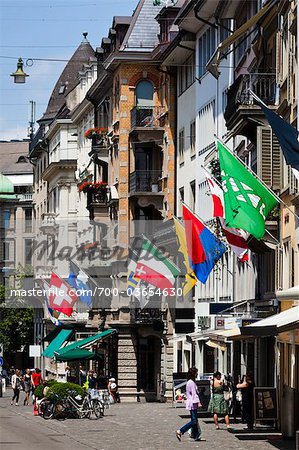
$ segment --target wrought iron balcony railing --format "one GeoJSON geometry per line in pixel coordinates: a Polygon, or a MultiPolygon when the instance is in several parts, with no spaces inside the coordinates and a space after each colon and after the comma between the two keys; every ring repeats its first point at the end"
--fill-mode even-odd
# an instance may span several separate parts
{"type": "Polygon", "coordinates": [[[142,106],[144,107],[135,106],[131,111],[131,128],[138,127],[142,127],[153,128],[160,127],[160,120],[164,113],[164,107],[150,107],[142,106]]]}
{"type": "Polygon", "coordinates": [[[153,321],[163,321],[164,315],[165,313],[158,308],[147,308],[143,309],[137,308],[135,308],[130,311],[131,317],[131,321],[137,323],[152,324],[153,321]]]}
{"type": "Polygon", "coordinates": [[[276,97],[276,78],[274,74],[247,74],[242,76],[242,78],[236,97],[236,102],[240,104],[249,105],[254,104],[254,99],[250,91],[252,91],[263,101],[268,105],[274,105],[276,97]]]}
{"type": "Polygon", "coordinates": [[[137,170],[130,174],[130,192],[159,192],[159,178],[161,177],[162,171],[160,170],[137,170]]]}

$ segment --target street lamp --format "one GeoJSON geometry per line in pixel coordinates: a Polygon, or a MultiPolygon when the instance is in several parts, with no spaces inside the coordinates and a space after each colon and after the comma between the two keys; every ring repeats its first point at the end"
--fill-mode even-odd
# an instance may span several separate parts
{"type": "Polygon", "coordinates": [[[22,58],[19,58],[18,60],[16,72],[13,73],[9,76],[13,76],[14,78],[14,83],[25,83],[27,75],[23,70],[23,62],[22,58]]]}

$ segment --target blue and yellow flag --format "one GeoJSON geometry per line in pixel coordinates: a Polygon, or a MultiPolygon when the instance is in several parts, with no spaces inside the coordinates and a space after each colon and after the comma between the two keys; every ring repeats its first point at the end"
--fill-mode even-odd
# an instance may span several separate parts
{"type": "Polygon", "coordinates": [[[179,244],[179,251],[183,256],[184,260],[184,264],[186,268],[185,282],[183,286],[183,295],[185,298],[192,289],[198,281],[194,272],[190,265],[189,260],[187,246],[185,230],[183,226],[178,219],[174,218],[175,230],[178,238],[179,244]]]}

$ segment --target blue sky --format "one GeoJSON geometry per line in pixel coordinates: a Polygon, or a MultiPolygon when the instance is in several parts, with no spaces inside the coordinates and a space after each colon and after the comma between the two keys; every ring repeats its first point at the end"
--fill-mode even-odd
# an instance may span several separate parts
{"type": "Polygon", "coordinates": [[[82,40],[82,32],[88,32],[88,39],[93,47],[99,46],[103,36],[107,36],[108,30],[111,26],[113,15],[131,15],[139,0],[21,0],[1,0],[0,6],[0,140],[21,139],[26,138],[29,118],[29,100],[36,100],[36,119],[40,118],[46,108],[48,100],[57,79],[66,63],[43,61],[34,61],[34,58],[69,59],[82,40]],[[10,74],[16,70],[17,60],[20,56],[24,60],[33,58],[33,66],[23,68],[29,76],[24,84],[14,84],[10,74]]]}

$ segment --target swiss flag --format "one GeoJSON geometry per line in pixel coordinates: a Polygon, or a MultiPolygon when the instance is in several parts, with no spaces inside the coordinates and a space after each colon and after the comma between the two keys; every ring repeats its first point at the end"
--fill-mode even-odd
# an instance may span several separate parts
{"type": "Polygon", "coordinates": [[[56,311],[59,311],[67,316],[71,316],[75,302],[78,300],[78,297],[73,289],[64,281],[56,274],[52,271],[50,283],[49,300],[49,304],[52,309],[56,311]]]}

